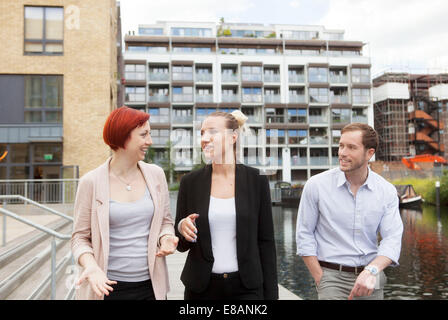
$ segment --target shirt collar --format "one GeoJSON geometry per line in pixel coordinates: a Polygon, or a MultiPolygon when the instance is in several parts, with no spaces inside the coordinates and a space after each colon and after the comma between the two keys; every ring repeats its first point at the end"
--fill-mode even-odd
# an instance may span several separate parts
{"type": "MultiPolygon", "coordinates": [[[[349,185],[349,183],[346,178],[345,174],[339,167],[339,173],[337,177],[337,187],[340,187],[345,184],[349,185]]],[[[366,180],[362,186],[366,185],[370,190],[373,190],[374,186],[372,175],[372,171],[368,165],[368,176],[366,180]]]]}

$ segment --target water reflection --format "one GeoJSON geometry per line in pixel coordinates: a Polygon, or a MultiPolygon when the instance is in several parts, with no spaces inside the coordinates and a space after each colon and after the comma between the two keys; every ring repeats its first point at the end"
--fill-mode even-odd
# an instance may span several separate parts
{"type": "MultiPolygon", "coordinates": [[[[385,299],[448,299],[448,208],[442,208],[439,213],[434,206],[424,206],[423,211],[417,211],[406,209],[400,210],[404,226],[400,266],[393,268],[387,268],[385,272],[388,278],[388,282],[385,288],[385,299]]],[[[274,226],[277,249],[279,282],[294,293],[305,299],[317,299],[317,294],[314,287],[314,282],[301,258],[296,255],[295,232],[297,209],[273,207],[274,226]]]]}

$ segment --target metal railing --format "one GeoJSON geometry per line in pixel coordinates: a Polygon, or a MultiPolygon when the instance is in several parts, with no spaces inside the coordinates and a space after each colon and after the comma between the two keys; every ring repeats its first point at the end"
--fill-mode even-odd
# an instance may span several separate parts
{"type": "MultiPolygon", "coordinates": [[[[0,180],[0,194],[5,195],[21,195],[25,198],[41,203],[74,203],[78,183],[78,179],[12,179],[8,180],[0,180]]],[[[7,200],[8,203],[17,203],[21,202],[20,198],[15,197],[7,200]]]]}
{"type": "Polygon", "coordinates": [[[55,214],[68,220],[73,223],[73,218],[55,210],[38,203],[32,200],[27,198],[20,195],[1,195],[0,198],[3,202],[3,206],[0,211],[3,215],[3,246],[7,245],[6,244],[6,218],[7,216],[28,225],[46,233],[53,236],[51,244],[51,300],[55,300],[56,288],[56,242],[56,238],[64,241],[71,239],[71,234],[62,234],[56,231],[34,222],[28,219],[22,217],[6,209],[6,199],[18,199],[36,206],[49,212],[55,214]]]}

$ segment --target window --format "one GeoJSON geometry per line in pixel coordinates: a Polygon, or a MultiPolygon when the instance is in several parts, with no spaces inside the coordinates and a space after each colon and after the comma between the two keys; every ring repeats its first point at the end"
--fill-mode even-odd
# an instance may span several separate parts
{"type": "Polygon", "coordinates": [[[285,130],[271,129],[267,129],[266,132],[266,143],[269,144],[284,144],[285,142],[285,130]]]}
{"type": "Polygon", "coordinates": [[[332,122],[335,123],[349,123],[350,121],[350,109],[334,109],[334,107],[331,111],[332,117],[332,122]]]}
{"type": "Polygon", "coordinates": [[[288,109],[288,122],[295,123],[306,123],[307,121],[307,110],[305,109],[288,109]]]}
{"type": "Polygon", "coordinates": [[[352,71],[352,82],[355,83],[370,83],[370,70],[367,68],[353,68],[352,71]]]}
{"type": "Polygon", "coordinates": [[[209,28],[171,28],[171,35],[176,36],[185,36],[204,37],[211,37],[212,35],[212,30],[209,28]]]}
{"type": "Polygon", "coordinates": [[[307,130],[288,130],[288,143],[291,144],[303,144],[301,145],[307,144],[307,130]]]}
{"type": "Polygon", "coordinates": [[[25,76],[25,122],[30,123],[62,123],[62,76],[25,76]]]}
{"type": "Polygon", "coordinates": [[[36,54],[59,55],[63,53],[63,21],[64,15],[63,8],[59,7],[43,7],[25,6],[24,15],[25,15],[24,32],[24,50],[25,54],[36,54]]]}
{"type": "Polygon", "coordinates": [[[145,80],[145,65],[126,64],[125,67],[125,79],[130,80],[145,80]]]}
{"type": "Polygon", "coordinates": [[[169,129],[152,129],[151,132],[151,138],[153,142],[153,144],[158,145],[165,145],[169,140],[169,136],[170,134],[169,129]]]}
{"type": "Polygon", "coordinates": [[[309,88],[309,98],[311,103],[328,103],[329,99],[328,98],[329,91],[328,88],[309,88]]]}
{"type": "Polygon", "coordinates": [[[149,110],[150,118],[150,122],[153,123],[169,123],[169,108],[150,108],[149,110]]]}
{"type": "Polygon", "coordinates": [[[36,144],[34,147],[34,162],[42,162],[46,163],[51,162],[58,162],[58,163],[62,162],[62,144],[58,143],[52,143],[54,144],[47,143],[45,144],[36,144]]]}
{"type": "Polygon", "coordinates": [[[309,71],[309,82],[318,83],[327,83],[328,81],[328,70],[327,68],[315,67],[310,67],[308,71],[309,71]]]}
{"type": "Polygon", "coordinates": [[[193,80],[193,70],[192,66],[173,66],[172,69],[172,79],[175,80],[193,80]]]}
{"type": "Polygon", "coordinates": [[[139,30],[139,34],[142,35],[163,35],[163,28],[144,28],[140,27],[139,30]]]}
{"type": "Polygon", "coordinates": [[[245,81],[262,81],[262,67],[256,66],[243,66],[242,69],[242,80],[245,81]]]}
{"type": "Polygon", "coordinates": [[[192,102],[193,100],[193,87],[172,87],[173,98],[173,102],[192,102]]]}

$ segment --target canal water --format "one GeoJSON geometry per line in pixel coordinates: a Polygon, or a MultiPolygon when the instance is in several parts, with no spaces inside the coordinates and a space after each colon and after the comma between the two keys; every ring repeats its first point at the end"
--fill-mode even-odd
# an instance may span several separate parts
{"type": "MultiPolygon", "coordinates": [[[[386,300],[419,299],[427,299],[448,300],[448,208],[442,208],[439,214],[434,206],[424,206],[422,211],[406,210],[402,208],[401,213],[404,228],[401,254],[398,267],[390,267],[385,270],[388,280],[384,292],[386,300]]],[[[318,299],[313,280],[301,258],[296,255],[296,248],[295,235],[297,212],[296,208],[285,208],[273,206],[273,214],[277,251],[279,283],[304,299],[318,299]]]]}

